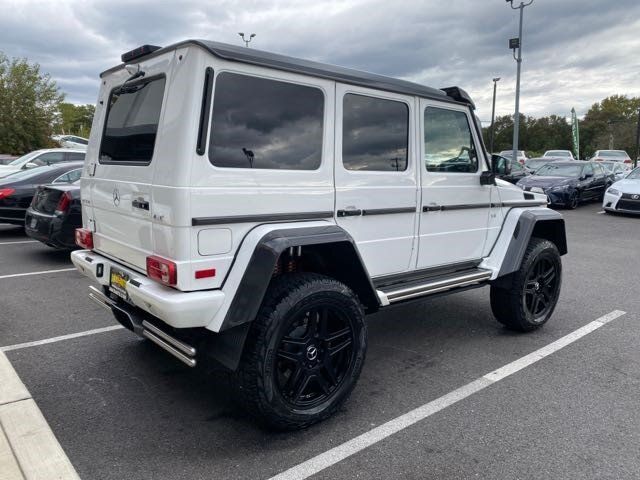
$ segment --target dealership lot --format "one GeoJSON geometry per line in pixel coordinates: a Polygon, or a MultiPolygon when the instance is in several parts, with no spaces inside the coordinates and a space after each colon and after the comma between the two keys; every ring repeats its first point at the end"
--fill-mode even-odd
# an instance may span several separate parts
{"type": "Polygon", "coordinates": [[[38,341],[116,325],[112,317],[86,298],[87,280],[72,269],[67,254],[31,241],[13,226],[0,226],[0,347],[7,347],[7,356],[32,395],[80,476],[87,479],[200,478],[270,478],[321,454],[545,346],[616,310],[626,313],[536,363],[338,462],[330,462],[312,478],[631,478],[640,476],[640,349],[640,274],[640,218],[604,215],[596,203],[565,212],[570,252],[564,259],[564,280],[561,297],[553,319],[540,331],[525,335],[505,331],[492,317],[486,288],[394,307],[369,318],[369,351],[365,369],[353,396],[340,414],[304,432],[273,433],[260,430],[231,402],[223,374],[207,368],[189,369],[147,342],[120,328],[43,344],[38,341]]]}

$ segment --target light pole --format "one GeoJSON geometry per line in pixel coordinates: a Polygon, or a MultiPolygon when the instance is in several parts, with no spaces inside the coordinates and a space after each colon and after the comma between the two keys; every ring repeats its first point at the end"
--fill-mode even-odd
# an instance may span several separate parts
{"type": "Polygon", "coordinates": [[[251,41],[256,35],[257,34],[253,33],[250,34],[248,39],[245,38],[245,34],[241,32],[238,33],[238,34],[242,39],[243,42],[245,42],[245,46],[249,48],[249,44],[251,41]]]}
{"type": "Polygon", "coordinates": [[[521,66],[522,58],[521,54],[522,44],[522,35],[523,13],[525,7],[532,4],[533,0],[526,3],[521,1],[519,6],[514,7],[513,0],[506,0],[510,5],[512,9],[520,9],[519,35],[518,39],[511,39],[510,42],[510,46],[514,51],[514,57],[517,63],[516,93],[515,104],[514,129],[513,140],[513,160],[517,162],[517,155],[519,136],[519,106],[520,84],[521,66]],[[515,48],[518,48],[518,53],[517,58],[515,58],[515,48]]]}
{"type": "Polygon", "coordinates": [[[493,153],[494,145],[494,128],[495,110],[496,96],[497,82],[500,81],[500,77],[495,77],[497,78],[493,78],[493,90],[492,113],[491,117],[490,140],[490,153],[493,153]]]}

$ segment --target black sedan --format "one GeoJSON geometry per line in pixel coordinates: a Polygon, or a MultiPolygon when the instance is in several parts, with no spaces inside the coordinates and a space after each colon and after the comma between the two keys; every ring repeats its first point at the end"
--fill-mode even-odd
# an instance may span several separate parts
{"type": "Polygon", "coordinates": [[[540,167],[534,174],[519,181],[517,185],[525,190],[540,193],[544,193],[548,196],[550,205],[561,206],[572,209],[577,207],[580,202],[590,200],[598,200],[602,199],[606,190],[613,182],[612,175],[607,172],[596,162],[572,161],[556,161],[540,167]]]}
{"type": "Polygon", "coordinates": [[[496,177],[511,183],[515,184],[523,178],[529,175],[528,170],[523,165],[518,162],[513,162],[511,157],[506,157],[501,155],[493,154],[492,159],[493,164],[496,165],[496,177]]]}
{"type": "Polygon", "coordinates": [[[8,223],[18,225],[24,225],[26,212],[29,207],[38,186],[45,184],[57,184],[72,183],[80,178],[83,162],[68,162],[38,167],[12,174],[0,180],[0,223],[8,223]]]}
{"type": "Polygon", "coordinates": [[[82,221],[79,180],[70,184],[60,184],[45,185],[38,187],[30,207],[27,211],[25,219],[25,231],[27,235],[55,248],[66,249],[75,249],[75,229],[82,227],[82,221]]]}

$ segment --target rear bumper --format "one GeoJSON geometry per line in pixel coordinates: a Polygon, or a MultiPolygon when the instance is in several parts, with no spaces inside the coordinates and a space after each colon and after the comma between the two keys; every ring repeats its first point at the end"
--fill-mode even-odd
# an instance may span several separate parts
{"type": "Polygon", "coordinates": [[[224,302],[225,296],[221,290],[213,290],[189,292],[183,292],[159,284],[143,275],[90,250],[79,250],[71,253],[72,262],[81,273],[102,286],[108,288],[111,268],[114,267],[130,276],[126,286],[126,290],[132,305],[157,318],[174,328],[184,328],[207,327],[224,302]]]}
{"type": "Polygon", "coordinates": [[[82,225],[72,225],[68,217],[64,218],[58,217],[54,215],[49,215],[36,212],[29,208],[26,213],[25,220],[25,231],[28,236],[55,248],[72,249],[76,248],[74,234],[75,229],[82,225]],[[33,221],[36,222],[34,227],[31,226],[33,221]]]}

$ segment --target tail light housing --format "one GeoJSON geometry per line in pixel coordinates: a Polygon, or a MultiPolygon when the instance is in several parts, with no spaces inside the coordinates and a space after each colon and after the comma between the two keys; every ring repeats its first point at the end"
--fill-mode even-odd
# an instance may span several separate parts
{"type": "Polygon", "coordinates": [[[92,233],[89,229],[81,228],[77,228],[75,232],[75,240],[77,245],[85,249],[93,249],[93,238],[92,233]]]}
{"type": "Polygon", "coordinates": [[[177,286],[177,265],[173,262],[158,256],[148,256],[146,259],[146,269],[148,277],[161,283],[168,286],[177,286]]]}
{"type": "Polygon", "coordinates": [[[61,196],[59,200],[55,210],[55,214],[62,215],[67,213],[71,204],[72,200],[71,194],[68,192],[64,192],[61,196]]]}
{"type": "Polygon", "coordinates": [[[15,191],[15,189],[11,188],[3,188],[5,189],[0,189],[0,199],[2,199],[11,196],[15,191]]]}
{"type": "Polygon", "coordinates": [[[625,159],[624,162],[626,164],[630,164],[632,163],[631,159],[625,159]]]}

